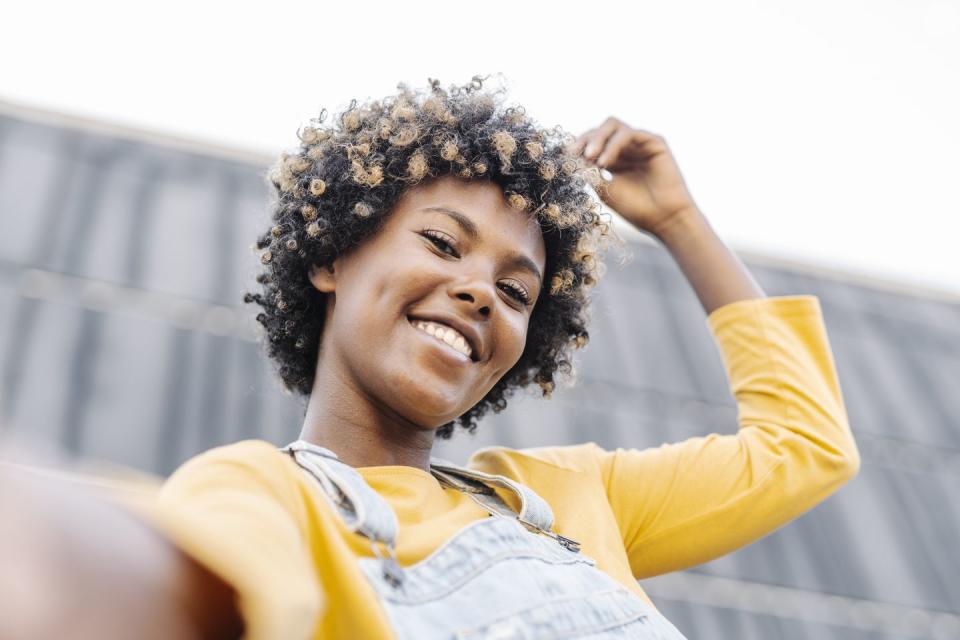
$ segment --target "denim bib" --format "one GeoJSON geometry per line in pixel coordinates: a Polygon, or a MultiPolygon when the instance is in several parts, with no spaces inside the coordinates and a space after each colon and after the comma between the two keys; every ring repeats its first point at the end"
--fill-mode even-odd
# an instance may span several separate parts
{"type": "Polygon", "coordinates": [[[491,515],[464,527],[426,558],[408,567],[399,566],[394,551],[398,528],[397,517],[385,499],[375,492],[355,469],[338,460],[334,452],[301,440],[282,449],[315,479],[349,529],[369,539],[375,557],[358,559],[361,570],[375,591],[397,638],[404,640],[481,640],[581,638],[591,640],[630,638],[645,640],[686,640],[666,618],[595,565],[594,561],[580,552],[578,543],[552,532],[553,514],[548,504],[530,488],[508,478],[475,471],[431,457],[431,472],[442,485],[465,492],[491,515]],[[496,494],[494,486],[513,492],[519,498],[519,514],[496,494]]]}

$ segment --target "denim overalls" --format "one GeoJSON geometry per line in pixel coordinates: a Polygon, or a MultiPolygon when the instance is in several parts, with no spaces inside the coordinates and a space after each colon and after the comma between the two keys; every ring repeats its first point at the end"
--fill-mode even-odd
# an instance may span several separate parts
{"type": "Polygon", "coordinates": [[[658,612],[604,572],[597,569],[593,560],[580,553],[578,543],[552,532],[553,514],[548,504],[531,489],[506,477],[486,474],[431,458],[431,472],[442,485],[465,492],[492,515],[464,527],[425,559],[402,569],[393,553],[398,530],[396,515],[385,499],[375,492],[355,469],[339,461],[333,452],[301,440],[282,449],[314,477],[350,529],[370,540],[375,557],[358,559],[361,569],[376,592],[397,637],[403,640],[482,640],[578,638],[593,640],[620,638],[648,640],[684,640],[684,636],[658,612]],[[493,486],[515,492],[521,505],[519,515],[493,491],[493,486]]]}

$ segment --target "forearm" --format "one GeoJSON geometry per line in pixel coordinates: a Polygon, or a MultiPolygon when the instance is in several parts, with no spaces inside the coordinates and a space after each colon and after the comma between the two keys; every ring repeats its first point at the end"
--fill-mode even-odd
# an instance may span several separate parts
{"type": "Polygon", "coordinates": [[[0,580],[0,600],[9,606],[0,620],[0,637],[143,638],[173,638],[238,637],[238,628],[224,629],[224,622],[232,620],[232,593],[157,533],[128,512],[70,483],[0,463],[0,565],[6,567],[0,580]]]}
{"type": "Polygon", "coordinates": [[[674,216],[658,229],[654,235],[660,240],[671,254],[692,286],[707,314],[724,305],[742,300],[766,297],[764,292],[743,264],[716,234],[703,214],[698,209],[690,208],[674,216]]]}

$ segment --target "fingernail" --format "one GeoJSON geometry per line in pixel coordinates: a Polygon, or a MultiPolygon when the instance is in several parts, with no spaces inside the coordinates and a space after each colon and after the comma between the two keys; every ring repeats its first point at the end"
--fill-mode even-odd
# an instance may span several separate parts
{"type": "Polygon", "coordinates": [[[586,156],[591,156],[595,154],[596,150],[596,149],[595,145],[591,144],[586,147],[586,148],[584,152],[586,156]]]}

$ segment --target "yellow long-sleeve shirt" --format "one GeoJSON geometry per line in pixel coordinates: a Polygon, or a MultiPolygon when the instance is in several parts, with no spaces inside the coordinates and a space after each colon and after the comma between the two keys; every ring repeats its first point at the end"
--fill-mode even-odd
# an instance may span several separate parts
{"type": "MultiPolygon", "coordinates": [[[[651,449],[606,451],[594,444],[521,450],[494,448],[478,451],[468,463],[471,467],[517,479],[541,495],[554,509],[556,532],[582,543],[582,552],[596,560],[599,567],[646,600],[636,580],[696,565],[752,542],[815,506],[858,471],[859,457],[848,423],[818,300],[810,295],[740,301],[717,309],[706,319],[720,350],[738,408],[738,433],[713,434],[651,449]]],[[[373,554],[366,539],[349,531],[304,470],[266,441],[245,441],[206,452],[187,462],[167,481],[148,517],[184,550],[235,587],[249,638],[391,638],[388,623],[354,559],[373,554]]],[[[358,469],[367,482],[391,504],[399,519],[398,559],[405,567],[426,557],[461,528],[488,514],[464,493],[442,487],[429,473],[412,467],[386,466],[358,469]]]]}

